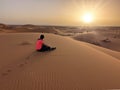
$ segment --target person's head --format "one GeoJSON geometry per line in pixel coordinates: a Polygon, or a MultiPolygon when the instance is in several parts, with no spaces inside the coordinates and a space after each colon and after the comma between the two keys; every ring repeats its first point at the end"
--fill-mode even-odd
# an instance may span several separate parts
{"type": "Polygon", "coordinates": [[[40,36],[40,39],[44,39],[44,35],[42,33],[40,36]]]}

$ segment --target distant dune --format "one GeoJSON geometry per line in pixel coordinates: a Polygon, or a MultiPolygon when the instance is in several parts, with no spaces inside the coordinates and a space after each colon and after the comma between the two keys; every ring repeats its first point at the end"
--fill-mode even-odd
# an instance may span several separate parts
{"type": "Polygon", "coordinates": [[[50,26],[41,26],[29,24],[23,25],[12,25],[0,24],[0,32],[3,33],[16,33],[29,32],[38,32],[51,33],[56,33],[56,31],[52,29],[54,28],[50,26]]]}
{"type": "Polygon", "coordinates": [[[6,28],[7,26],[7,25],[0,23],[0,28],[6,28]]]}
{"type": "MultiPolygon", "coordinates": [[[[62,36],[51,34],[45,34],[45,43],[51,46],[55,46],[58,48],[54,51],[41,53],[35,51],[35,43],[40,34],[41,33],[1,33],[0,36],[0,43],[1,41],[0,48],[0,90],[78,90],[82,88],[95,89],[93,88],[101,89],[106,88],[104,89],[120,88],[120,71],[120,63],[119,59],[98,49],[97,47],[87,45],[86,43],[77,41],[72,39],[72,38],[62,36]]],[[[107,52],[112,53],[108,49],[107,52]]],[[[101,49],[105,50],[105,47],[101,49]]],[[[120,52],[118,55],[120,56],[120,52]]]]}

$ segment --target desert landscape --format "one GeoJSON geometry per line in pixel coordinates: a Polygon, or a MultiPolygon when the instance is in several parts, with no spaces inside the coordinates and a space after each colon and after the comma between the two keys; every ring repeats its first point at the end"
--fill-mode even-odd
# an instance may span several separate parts
{"type": "Polygon", "coordinates": [[[120,0],[0,0],[0,90],[120,90],[120,0]]]}
{"type": "Polygon", "coordinates": [[[120,88],[119,84],[120,80],[119,78],[120,74],[119,70],[120,70],[120,27],[80,27],[46,26],[40,26],[27,24],[25,25],[12,25],[0,24],[0,90],[79,90],[83,88],[90,89],[109,89],[120,88]],[[55,46],[57,49],[53,51],[49,52],[36,52],[35,48],[35,44],[37,39],[41,34],[45,34],[45,43],[51,46],[55,46]]]}

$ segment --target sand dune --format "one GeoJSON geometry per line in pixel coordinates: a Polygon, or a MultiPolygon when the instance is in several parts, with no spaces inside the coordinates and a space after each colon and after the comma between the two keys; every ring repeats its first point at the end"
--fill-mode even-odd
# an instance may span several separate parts
{"type": "Polygon", "coordinates": [[[114,35],[113,31],[110,36],[108,33],[110,32],[108,31],[105,32],[101,31],[102,32],[98,31],[90,31],[92,32],[88,32],[84,34],[85,33],[78,35],[74,36],[73,38],[77,40],[82,41],[93,44],[99,46],[109,49],[120,52],[120,41],[119,37],[115,38],[114,39],[114,35]],[[102,34],[104,33],[107,35],[102,34]]]}
{"type": "Polygon", "coordinates": [[[120,77],[119,79],[120,73],[120,60],[99,50],[95,47],[92,47],[82,42],[79,42],[72,39],[72,38],[60,36],[52,34],[45,34],[46,37],[44,42],[51,46],[55,46],[58,48],[54,51],[42,53],[37,52],[34,50],[35,46],[36,39],[39,37],[39,33],[13,33],[7,34],[4,33],[0,35],[0,43],[1,41],[0,48],[0,90],[77,90],[85,88],[92,89],[90,88],[96,89],[111,88],[109,89],[116,88],[120,88],[120,77]]]}

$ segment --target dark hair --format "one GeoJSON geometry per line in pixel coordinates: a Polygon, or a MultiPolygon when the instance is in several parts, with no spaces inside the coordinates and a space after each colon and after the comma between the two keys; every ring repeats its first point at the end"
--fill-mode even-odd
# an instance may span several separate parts
{"type": "Polygon", "coordinates": [[[40,39],[44,39],[44,35],[40,35],[40,39]]]}

